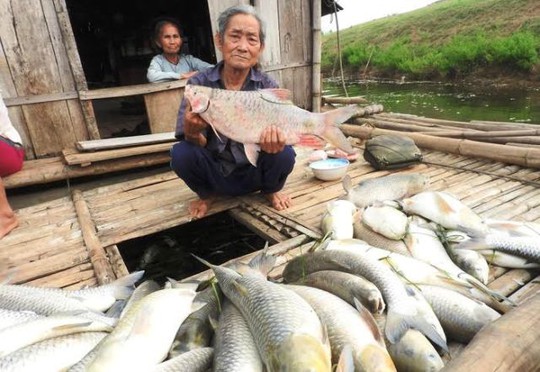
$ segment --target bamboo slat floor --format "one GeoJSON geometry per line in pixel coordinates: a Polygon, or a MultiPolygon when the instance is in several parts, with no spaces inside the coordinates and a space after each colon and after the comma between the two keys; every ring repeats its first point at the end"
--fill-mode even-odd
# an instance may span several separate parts
{"type": "MultiPolygon", "coordinates": [[[[81,219],[70,196],[16,210],[21,226],[0,241],[0,259],[7,259],[14,268],[10,282],[71,288],[96,285],[103,281],[96,273],[81,227],[81,219]]],[[[127,272],[115,244],[191,222],[186,206],[196,196],[171,171],[162,173],[79,192],[87,206],[92,226],[84,226],[94,232],[98,242],[107,254],[114,277],[123,275],[127,272]]],[[[424,163],[399,172],[420,172],[430,176],[432,189],[454,193],[483,217],[528,221],[540,223],[540,175],[537,170],[423,149],[424,163]]],[[[320,235],[319,224],[328,202],[344,195],[341,181],[322,182],[314,178],[308,166],[307,150],[298,149],[297,166],[287,182],[285,191],[291,195],[294,204],[289,210],[278,212],[268,207],[266,201],[258,194],[244,197],[218,200],[211,209],[212,214],[227,210],[244,224],[275,244],[271,249],[279,254],[278,266],[272,274],[276,279],[288,258],[308,248],[320,235]]],[[[506,270],[494,267],[490,276],[491,286],[521,302],[539,291],[538,271],[524,270],[506,270]]],[[[376,171],[360,158],[351,164],[348,173],[355,184],[369,178],[385,176],[393,171],[376,171]]]]}

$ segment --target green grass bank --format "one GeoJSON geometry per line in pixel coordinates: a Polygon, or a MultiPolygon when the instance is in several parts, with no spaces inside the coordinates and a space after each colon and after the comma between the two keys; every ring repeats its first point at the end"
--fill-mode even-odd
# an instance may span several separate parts
{"type": "MultiPolygon", "coordinates": [[[[540,0],[441,0],[424,8],[407,13],[388,17],[340,30],[340,46],[343,63],[348,75],[397,78],[404,75],[411,79],[429,79],[433,80],[462,79],[476,77],[521,79],[540,83],[540,0]]],[[[336,75],[339,67],[337,32],[323,34],[322,43],[322,70],[325,77],[336,75]]]]}

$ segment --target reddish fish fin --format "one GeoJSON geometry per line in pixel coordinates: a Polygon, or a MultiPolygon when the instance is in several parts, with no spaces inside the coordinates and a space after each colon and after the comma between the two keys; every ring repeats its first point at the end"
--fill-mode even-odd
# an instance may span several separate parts
{"type": "Polygon", "coordinates": [[[322,139],[312,134],[301,134],[298,136],[299,140],[296,144],[298,144],[297,145],[309,147],[317,149],[321,149],[324,147],[325,143],[322,139]]]}
{"type": "Polygon", "coordinates": [[[244,144],[244,149],[246,156],[248,160],[252,165],[256,167],[260,149],[259,145],[255,144],[244,144]]]}
{"type": "Polygon", "coordinates": [[[293,104],[292,99],[292,92],[287,89],[283,89],[275,88],[273,89],[265,89],[259,90],[262,99],[272,103],[283,104],[293,104]]]}
{"type": "Polygon", "coordinates": [[[356,105],[348,105],[350,106],[341,107],[337,109],[329,111],[323,114],[324,116],[324,128],[321,134],[322,137],[336,147],[344,151],[348,154],[352,154],[356,152],[345,136],[337,126],[357,113],[357,109],[356,105]]]}

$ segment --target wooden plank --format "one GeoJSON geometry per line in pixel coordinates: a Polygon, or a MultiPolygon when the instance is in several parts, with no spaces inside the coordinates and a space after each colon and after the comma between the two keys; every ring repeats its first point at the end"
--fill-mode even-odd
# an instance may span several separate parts
{"type": "Polygon", "coordinates": [[[87,153],[81,153],[76,150],[72,149],[63,150],[63,155],[65,162],[69,165],[80,165],[109,160],[124,158],[139,155],[158,153],[169,153],[173,143],[163,143],[161,144],[157,144],[144,146],[140,146],[120,149],[112,150],[87,153]]]}
{"type": "Polygon", "coordinates": [[[519,304],[521,304],[540,293],[540,276],[536,276],[534,279],[516,291],[510,298],[512,300],[519,304]]]}
{"type": "MultiPolygon", "coordinates": [[[[22,170],[3,179],[4,184],[7,189],[40,184],[44,184],[57,181],[87,176],[103,174],[107,173],[168,163],[171,160],[169,154],[156,153],[156,154],[134,156],[129,158],[108,160],[96,163],[86,167],[72,167],[63,163],[60,157],[55,157],[53,163],[49,163],[45,166],[41,168],[27,168],[25,161],[22,170]]],[[[34,160],[35,163],[41,160],[34,160]]]]}
{"type": "Polygon", "coordinates": [[[151,133],[167,133],[176,130],[176,127],[180,105],[183,97],[184,89],[178,89],[156,92],[143,95],[151,133]]]}
{"type": "Polygon", "coordinates": [[[129,274],[129,272],[124,262],[117,245],[105,246],[105,250],[108,256],[111,266],[116,278],[120,278],[125,276],[129,274]]]}
{"type": "Polygon", "coordinates": [[[85,244],[88,250],[88,254],[95,271],[97,280],[99,284],[108,284],[116,279],[104,248],[99,239],[96,232],[96,228],[93,222],[87,205],[81,191],[76,189],[77,190],[73,190],[72,196],[85,244]]]}
{"type": "MultiPolygon", "coordinates": [[[[282,49],[279,41],[282,40],[277,32],[267,32],[266,35],[265,45],[259,62],[263,68],[268,65],[273,65],[282,62],[281,53],[282,49]]],[[[259,16],[260,16],[266,25],[271,25],[281,30],[284,25],[280,23],[278,13],[278,0],[266,0],[262,1],[260,0],[255,2],[255,7],[259,16]]]]}
{"type": "Polygon", "coordinates": [[[534,270],[514,269],[509,271],[505,274],[499,277],[492,282],[488,284],[489,288],[505,296],[508,296],[533,278],[534,274],[534,270]]]}
{"type": "Polygon", "coordinates": [[[186,84],[186,79],[170,81],[165,82],[146,84],[141,84],[125,86],[79,91],[79,96],[82,101],[100,99],[114,98],[148,94],[165,91],[172,89],[184,88],[186,84]]]}
{"type": "Polygon", "coordinates": [[[76,146],[79,151],[93,151],[113,149],[127,147],[146,145],[167,142],[173,142],[177,140],[174,135],[175,135],[174,130],[166,133],[160,133],[136,136],[95,140],[77,142],[76,146]]]}
{"type": "Polygon", "coordinates": [[[4,98],[4,102],[7,107],[27,105],[39,103],[46,103],[58,101],[64,101],[70,99],[78,99],[78,94],[75,90],[70,92],[62,92],[47,94],[43,94],[26,96],[22,96],[10,98],[4,98]]]}
{"type": "Polygon", "coordinates": [[[249,213],[239,208],[234,208],[228,211],[228,212],[234,219],[265,240],[271,245],[287,240],[287,236],[281,233],[270,226],[261,221],[256,219],[249,213]]]}

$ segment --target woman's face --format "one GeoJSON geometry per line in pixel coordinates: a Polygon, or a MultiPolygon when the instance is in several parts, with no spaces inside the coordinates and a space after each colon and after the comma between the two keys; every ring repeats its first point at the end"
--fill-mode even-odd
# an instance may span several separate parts
{"type": "Polygon", "coordinates": [[[161,29],[160,35],[158,41],[159,45],[163,51],[164,54],[178,54],[182,45],[182,40],[180,37],[179,30],[174,25],[170,24],[165,24],[161,29]]]}
{"type": "Polygon", "coordinates": [[[262,52],[264,47],[260,40],[259,33],[259,24],[256,18],[250,15],[241,14],[237,14],[230,19],[228,26],[221,38],[218,36],[218,46],[223,56],[224,63],[236,69],[248,69],[256,65],[262,52]]]}

